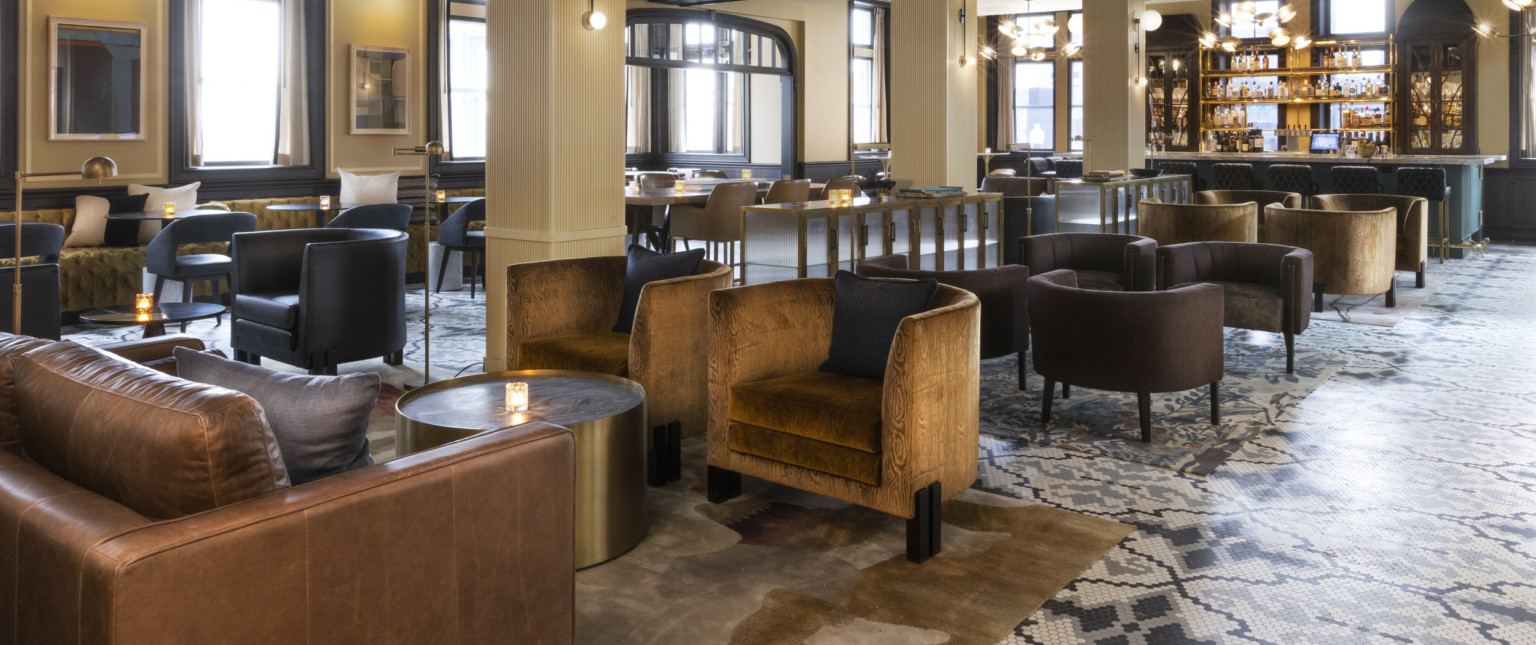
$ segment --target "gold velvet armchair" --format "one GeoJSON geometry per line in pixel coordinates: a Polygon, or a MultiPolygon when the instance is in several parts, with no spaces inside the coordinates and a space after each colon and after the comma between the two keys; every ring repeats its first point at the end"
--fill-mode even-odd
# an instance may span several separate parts
{"type": "Polygon", "coordinates": [[[1258,205],[1253,202],[1213,205],[1164,203],[1156,199],[1140,200],[1137,213],[1137,234],[1156,240],[1159,246],[1210,241],[1255,243],[1258,237],[1258,205]]]}
{"type": "Polygon", "coordinates": [[[1373,211],[1388,207],[1396,209],[1397,225],[1395,256],[1395,270],[1415,272],[1415,288],[1423,288],[1425,284],[1425,271],[1428,255],[1428,202],[1425,198],[1400,195],[1378,194],[1332,194],[1314,196],[1313,202],[1314,207],[1321,210],[1338,211],[1373,211]]]}
{"type": "Polygon", "coordinates": [[[1266,243],[1309,249],[1314,257],[1314,312],[1322,312],[1324,292],[1345,295],[1366,295],[1385,294],[1386,307],[1396,307],[1395,278],[1395,259],[1397,219],[1394,208],[1366,211],[1334,211],[1282,208],[1271,204],[1266,208],[1267,234],[1266,243]]]}
{"type": "Polygon", "coordinates": [[[708,296],[711,291],[731,287],[731,269],[719,263],[703,260],[694,276],[651,282],[642,289],[631,334],[613,332],[623,296],[626,260],[622,255],[514,264],[507,268],[507,339],[504,360],[508,370],[551,369],[587,371],[627,377],[646,389],[648,418],[653,429],[651,484],[660,484],[680,477],[679,437],[705,432],[706,422],[708,296]]]}
{"type": "Polygon", "coordinates": [[[835,292],[833,279],[799,279],[716,291],[710,294],[708,480],[709,500],[719,504],[739,494],[742,473],[907,518],[908,559],[920,563],[940,550],[940,503],[973,485],[977,471],[979,394],[980,304],[974,294],[940,284],[927,311],[902,319],[891,346],[884,381],[823,373],[816,369],[828,356],[832,333],[835,292]]]}

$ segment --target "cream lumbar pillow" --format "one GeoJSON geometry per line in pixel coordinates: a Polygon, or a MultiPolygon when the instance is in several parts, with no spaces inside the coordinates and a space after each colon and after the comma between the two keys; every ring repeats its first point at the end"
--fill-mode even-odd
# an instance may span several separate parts
{"type": "Polygon", "coordinates": [[[63,246],[68,247],[83,247],[102,246],[105,242],[105,233],[110,207],[109,201],[101,197],[82,195],[76,197],[75,216],[71,231],[63,246]]]}
{"type": "Polygon", "coordinates": [[[144,207],[146,211],[153,212],[161,211],[165,203],[174,203],[178,212],[188,212],[195,210],[197,202],[197,192],[201,182],[195,182],[179,187],[160,188],[134,184],[128,184],[128,195],[144,194],[148,196],[144,207]]]}
{"type": "Polygon", "coordinates": [[[348,206],[383,203],[397,203],[399,171],[373,175],[359,175],[337,168],[341,180],[340,199],[341,204],[348,206]]]}

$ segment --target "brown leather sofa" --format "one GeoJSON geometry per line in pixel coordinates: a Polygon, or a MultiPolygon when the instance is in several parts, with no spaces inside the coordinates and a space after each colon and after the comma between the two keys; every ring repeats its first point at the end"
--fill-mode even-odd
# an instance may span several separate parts
{"type": "Polygon", "coordinates": [[[1305,249],[1280,245],[1222,242],[1196,242],[1158,247],[1158,283],[1161,290],[1176,289],[1193,283],[1212,283],[1223,287],[1224,326],[1283,334],[1287,353],[1287,373],[1294,372],[1294,338],[1308,327],[1311,315],[1306,306],[1310,287],[1313,283],[1313,254],[1305,249]]]}
{"type": "Polygon", "coordinates": [[[909,258],[904,255],[888,255],[867,259],[859,263],[856,269],[857,274],[864,277],[920,280],[929,278],[974,294],[981,301],[980,358],[984,360],[1017,353],[1019,389],[1024,389],[1026,380],[1025,354],[1029,347],[1027,286],[1030,273],[1028,267],[1017,265],[958,271],[928,271],[907,269],[909,258]]]}
{"type": "Polygon", "coordinates": [[[709,365],[708,495],[711,502],[721,503],[740,493],[740,476],[744,474],[907,518],[908,560],[920,563],[940,550],[941,502],[973,486],[977,471],[979,397],[980,303],[972,293],[940,284],[927,311],[903,319],[896,331],[883,381],[820,372],[817,367],[827,359],[831,342],[835,295],[833,278],[782,281],[716,291],[710,294],[709,365]]]}
{"type": "Polygon", "coordinates": [[[1422,289],[1425,285],[1425,269],[1427,264],[1429,240],[1428,227],[1428,201],[1422,197],[1382,194],[1334,194],[1314,196],[1313,204],[1316,209],[1335,211],[1373,211],[1385,208],[1395,208],[1397,216],[1397,224],[1395,254],[1395,270],[1415,272],[1415,286],[1422,289]]]}
{"type": "MultiPolygon", "coordinates": [[[[574,439],[564,428],[536,423],[490,432],[422,453],[293,487],[259,406],[243,394],[176,378],[73,343],[0,336],[0,445],[0,610],[0,643],[79,643],[84,644],[215,643],[219,644],[433,642],[450,635],[460,643],[571,643],[574,623],[574,439]]],[[[157,353],[140,346],[129,354],[143,359],[157,353]]]]}
{"type": "Polygon", "coordinates": [[[1222,287],[1212,284],[1198,284],[1152,293],[1126,293],[1078,288],[1075,271],[1058,270],[1030,278],[1029,292],[1034,369],[1045,378],[1042,405],[1042,422],[1049,423],[1055,382],[1106,391],[1137,392],[1142,442],[1151,442],[1150,394],[1209,387],[1212,425],[1219,423],[1219,383],[1224,373],[1222,287]]]}
{"type": "Polygon", "coordinates": [[[1151,291],[1155,289],[1155,257],[1156,241],[1142,236],[1094,233],[1052,233],[1019,238],[1019,263],[1029,267],[1033,277],[1059,269],[1069,269],[1075,272],[1078,285],[1083,288],[1117,291],[1151,291]]]}
{"type": "Polygon", "coordinates": [[[1159,246],[1205,241],[1258,242],[1258,205],[1253,202],[1214,205],[1204,204],[1182,204],[1164,203],[1156,199],[1147,199],[1139,202],[1137,209],[1137,233],[1156,241],[1159,246]]]}
{"type": "Polygon", "coordinates": [[[653,436],[651,464],[662,467],[662,474],[653,473],[650,483],[657,484],[680,477],[676,439],[706,431],[708,370],[707,341],[709,292],[732,286],[731,268],[705,259],[694,276],[648,283],[642,290],[631,334],[613,332],[623,296],[627,259],[623,255],[513,264],[507,268],[507,338],[504,360],[508,370],[555,369],[587,371],[626,377],[640,384],[647,391],[647,410],[651,426],[677,425],[653,436]]]}
{"type": "Polygon", "coordinates": [[[1397,216],[1393,207],[1370,211],[1332,211],[1282,208],[1272,205],[1266,208],[1267,232],[1266,242],[1308,249],[1314,256],[1314,311],[1322,311],[1324,293],[1351,295],[1385,294],[1386,306],[1395,307],[1395,271],[1397,216]]]}

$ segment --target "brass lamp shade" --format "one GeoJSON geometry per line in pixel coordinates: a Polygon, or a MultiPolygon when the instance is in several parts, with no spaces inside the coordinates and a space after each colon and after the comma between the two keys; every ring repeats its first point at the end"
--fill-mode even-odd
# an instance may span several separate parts
{"type": "Polygon", "coordinates": [[[89,159],[85,161],[81,168],[81,175],[83,179],[92,180],[90,179],[99,180],[114,177],[118,174],[117,166],[113,160],[107,157],[97,156],[89,159]]]}
{"type": "Polygon", "coordinates": [[[434,140],[435,141],[429,141],[425,146],[425,154],[433,156],[439,156],[445,154],[445,148],[443,142],[434,140]]]}

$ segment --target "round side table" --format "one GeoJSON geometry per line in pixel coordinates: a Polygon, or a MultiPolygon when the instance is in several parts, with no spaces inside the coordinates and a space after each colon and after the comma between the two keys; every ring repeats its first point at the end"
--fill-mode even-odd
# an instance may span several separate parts
{"type": "Polygon", "coordinates": [[[615,376],[587,372],[554,370],[521,370],[470,376],[437,382],[406,393],[396,403],[396,448],[400,457],[487,431],[539,420],[572,429],[576,443],[575,565],[578,569],[597,565],[622,555],[641,541],[647,531],[646,504],[646,409],[644,389],[633,381],[615,376]],[[519,381],[529,385],[529,410],[518,414],[505,410],[505,385],[519,381]]]}

